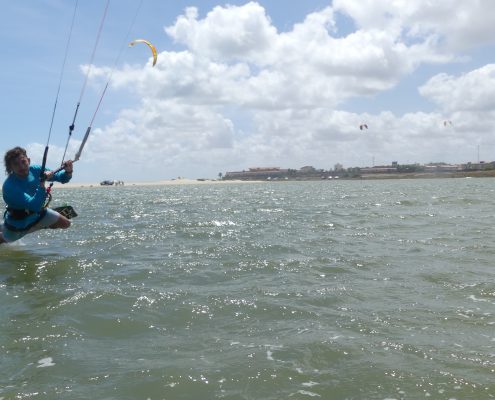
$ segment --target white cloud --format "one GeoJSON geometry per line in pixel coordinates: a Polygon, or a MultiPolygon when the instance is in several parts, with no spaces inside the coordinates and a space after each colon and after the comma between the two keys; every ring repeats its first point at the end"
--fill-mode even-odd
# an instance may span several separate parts
{"type": "Polygon", "coordinates": [[[420,93],[433,101],[448,112],[459,111],[490,111],[495,110],[495,64],[490,64],[483,67],[458,77],[442,73],[433,77],[424,85],[419,88],[420,93]]]}
{"type": "Polygon", "coordinates": [[[186,9],[185,15],[179,17],[174,25],[166,28],[166,32],[177,42],[185,45],[196,54],[216,60],[225,61],[237,60],[262,64],[266,58],[270,58],[273,44],[276,40],[277,34],[276,29],[267,16],[263,7],[254,1],[241,6],[217,6],[202,20],[198,20],[198,13],[196,8],[192,7],[186,9]]]}
{"type": "Polygon", "coordinates": [[[418,39],[432,37],[440,38],[450,49],[460,50],[493,42],[493,37],[495,33],[495,8],[491,0],[477,0],[469,1],[443,0],[430,1],[424,0],[417,1],[399,0],[333,0],[335,9],[348,15],[355,21],[359,28],[365,30],[374,29],[400,31],[409,39],[418,39]]]}
{"type": "MultiPolygon", "coordinates": [[[[140,99],[140,106],[132,110],[124,110],[112,124],[95,131],[88,145],[88,152],[96,159],[118,154],[113,162],[116,169],[132,163],[139,166],[139,173],[156,179],[168,176],[203,174],[214,176],[220,171],[259,165],[276,165],[295,168],[308,164],[328,168],[339,162],[350,165],[369,165],[373,156],[385,163],[402,156],[402,162],[457,161],[459,148],[473,140],[482,141],[489,122],[493,127],[494,71],[490,65],[457,77],[450,74],[438,74],[420,88],[421,94],[439,105],[440,111],[434,113],[420,112],[397,116],[386,110],[376,114],[358,114],[344,108],[346,101],[356,98],[373,100],[373,96],[392,89],[422,65],[448,63],[463,55],[453,51],[488,40],[494,28],[486,23],[483,7],[491,9],[487,2],[475,1],[472,8],[448,0],[410,2],[403,0],[334,0],[334,5],[308,15],[286,32],[278,32],[261,5],[253,2],[240,6],[216,7],[200,20],[196,8],[190,8],[164,31],[183,47],[180,51],[160,52],[156,67],[126,66],[113,74],[113,89],[130,91],[140,99]],[[356,23],[357,29],[346,36],[337,36],[337,13],[345,13],[356,23]],[[452,129],[444,129],[442,122],[447,117],[455,122],[452,129]],[[463,35],[467,34],[461,45],[455,46],[451,38],[463,35]],[[371,128],[363,133],[357,128],[364,120],[371,128]],[[462,130],[467,130],[468,121],[477,130],[459,135],[462,130]],[[467,32],[469,26],[479,22],[476,33],[467,32]]],[[[108,69],[93,68],[92,77],[101,77],[108,69]]]]}

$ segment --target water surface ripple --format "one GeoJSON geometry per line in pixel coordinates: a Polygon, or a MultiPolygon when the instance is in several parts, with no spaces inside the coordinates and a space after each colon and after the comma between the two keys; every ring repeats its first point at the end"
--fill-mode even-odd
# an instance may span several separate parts
{"type": "Polygon", "coordinates": [[[450,179],[444,180],[338,181],[139,187],[102,187],[56,190],[54,202],[72,204],[80,214],[69,231],[45,231],[24,239],[21,243],[0,247],[0,326],[0,399],[195,399],[486,399],[495,397],[495,254],[494,179],[450,179]]]}

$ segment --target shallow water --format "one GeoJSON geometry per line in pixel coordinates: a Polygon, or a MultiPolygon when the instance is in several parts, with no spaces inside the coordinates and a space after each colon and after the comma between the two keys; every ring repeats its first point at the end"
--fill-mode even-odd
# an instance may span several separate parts
{"type": "Polygon", "coordinates": [[[337,181],[143,187],[102,187],[55,190],[54,206],[69,202],[80,213],[68,231],[45,231],[31,235],[17,244],[0,247],[0,372],[0,399],[312,399],[482,399],[495,397],[495,243],[495,181],[491,179],[450,179],[440,180],[337,181]]]}

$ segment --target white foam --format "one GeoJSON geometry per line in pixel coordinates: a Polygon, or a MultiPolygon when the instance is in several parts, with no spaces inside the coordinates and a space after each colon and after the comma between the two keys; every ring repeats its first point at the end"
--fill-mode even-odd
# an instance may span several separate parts
{"type": "Polygon", "coordinates": [[[308,396],[313,397],[320,397],[322,396],[316,393],[304,390],[299,390],[298,392],[299,394],[308,396]]]}
{"type": "Polygon", "coordinates": [[[55,364],[53,361],[52,357],[45,357],[47,358],[40,359],[38,362],[39,366],[38,364],[37,368],[42,368],[54,366],[55,364]]]}
{"type": "Polygon", "coordinates": [[[310,387],[314,386],[319,385],[319,383],[311,381],[307,382],[303,382],[302,385],[302,386],[306,387],[310,387]]]}

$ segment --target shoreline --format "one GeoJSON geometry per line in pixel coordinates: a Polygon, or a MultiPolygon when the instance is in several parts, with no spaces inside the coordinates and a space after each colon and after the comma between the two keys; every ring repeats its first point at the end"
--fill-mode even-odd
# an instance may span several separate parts
{"type": "Polygon", "coordinates": [[[203,179],[199,180],[193,179],[171,179],[169,180],[126,182],[122,185],[101,185],[95,182],[91,183],[85,182],[71,182],[63,184],[56,182],[54,184],[54,188],[59,189],[82,188],[93,188],[97,187],[106,188],[118,187],[151,186],[185,185],[203,185],[212,184],[216,185],[218,184],[249,183],[260,182],[258,181],[227,180],[218,180],[210,179],[212,180],[203,179]]]}
{"type": "Polygon", "coordinates": [[[74,188],[117,187],[146,186],[190,185],[208,185],[243,184],[268,182],[317,181],[361,180],[376,180],[425,179],[478,178],[484,178],[495,177],[495,171],[473,171],[469,172],[440,173],[412,173],[390,174],[382,174],[364,175],[357,177],[349,177],[337,179],[319,179],[315,178],[299,179],[291,179],[287,180],[283,179],[275,180],[233,180],[199,179],[187,179],[183,178],[179,179],[161,180],[156,181],[126,182],[122,185],[101,185],[97,183],[80,182],[82,183],[72,182],[61,184],[56,181],[53,187],[65,189],[74,188]]]}

